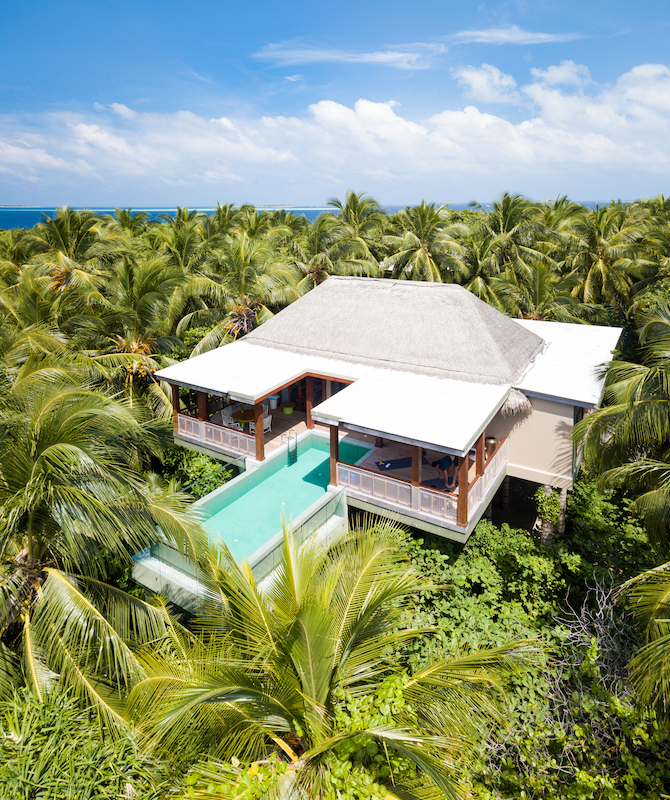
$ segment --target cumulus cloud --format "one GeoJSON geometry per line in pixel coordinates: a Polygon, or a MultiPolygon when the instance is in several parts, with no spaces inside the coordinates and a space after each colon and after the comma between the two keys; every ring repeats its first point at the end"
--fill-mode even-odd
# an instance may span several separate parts
{"type": "Polygon", "coordinates": [[[295,116],[232,117],[206,118],[187,111],[159,114],[138,111],[120,116],[110,108],[92,108],[89,114],[56,113],[34,116],[0,118],[0,191],[15,202],[115,204],[189,204],[240,201],[263,203],[322,203],[325,197],[344,194],[346,187],[368,192],[389,203],[417,202],[423,197],[440,201],[490,200],[502,190],[518,191],[541,199],[566,193],[579,200],[655,195],[670,178],[670,69],[664,65],[642,64],[621,75],[612,86],[597,87],[579,65],[561,65],[533,74],[530,83],[519,87],[492,65],[465,84],[480,91],[523,95],[528,111],[520,120],[518,107],[512,119],[500,113],[492,114],[472,104],[416,119],[402,113],[398,105],[361,99],[351,107],[325,98],[295,116]]]}
{"type": "Polygon", "coordinates": [[[535,81],[550,85],[581,85],[590,81],[590,73],[588,69],[585,65],[575,64],[572,60],[567,60],[558,65],[550,66],[547,70],[542,70],[535,68],[531,68],[531,74],[535,81]]]}
{"type": "Polygon", "coordinates": [[[271,61],[278,65],[287,65],[317,63],[365,63],[404,69],[424,69],[431,65],[433,57],[446,52],[446,45],[438,43],[418,43],[398,46],[387,49],[368,52],[300,45],[295,43],[279,43],[266,46],[254,56],[271,61]]]}
{"type": "Polygon", "coordinates": [[[502,45],[506,44],[527,45],[566,42],[581,38],[581,34],[575,33],[551,34],[524,30],[515,25],[477,30],[464,31],[445,37],[445,40],[458,44],[477,43],[502,45]]]}
{"type": "MultiPolygon", "coordinates": [[[[123,118],[127,119],[131,119],[137,114],[131,109],[125,105],[120,103],[113,103],[109,104],[109,108],[123,118]]],[[[96,107],[102,108],[101,104],[96,104],[96,107]]]]}
{"type": "Polygon", "coordinates": [[[468,66],[453,70],[454,77],[465,87],[467,93],[471,98],[488,103],[516,103],[520,102],[520,96],[516,89],[517,84],[513,76],[504,73],[494,66],[487,64],[483,64],[479,68],[468,66]]]}

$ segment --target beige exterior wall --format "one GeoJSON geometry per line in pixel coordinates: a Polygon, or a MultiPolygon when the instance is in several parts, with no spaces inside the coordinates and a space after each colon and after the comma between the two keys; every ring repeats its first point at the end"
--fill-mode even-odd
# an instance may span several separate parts
{"type": "Polygon", "coordinates": [[[559,488],[573,489],[573,451],[571,436],[574,425],[574,406],[530,396],[533,411],[528,416],[514,415],[507,417],[498,414],[486,428],[486,436],[508,437],[508,475],[559,488]]]}

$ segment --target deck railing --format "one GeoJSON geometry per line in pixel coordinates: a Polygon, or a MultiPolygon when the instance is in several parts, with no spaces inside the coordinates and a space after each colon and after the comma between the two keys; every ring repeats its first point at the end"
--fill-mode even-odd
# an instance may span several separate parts
{"type": "Polygon", "coordinates": [[[229,455],[250,455],[255,457],[256,449],[255,437],[207,421],[201,421],[182,414],[178,414],[178,425],[177,434],[198,442],[206,446],[229,455]]]}
{"type": "Polygon", "coordinates": [[[506,469],[507,463],[507,439],[504,439],[499,445],[485,465],[484,473],[476,479],[473,485],[470,486],[468,494],[468,518],[470,519],[480,506],[486,500],[490,500],[491,487],[496,484],[506,469]]]}
{"type": "MultiPolygon", "coordinates": [[[[337,485],[345,487],[350,495],[363,499],[377,500],[386,507],[399,512],[409,512],[409,516],[419,516],[445,522],[455,526],[458,519],[458,495],[422,486],[414,486],[406,481],[375,473],[370,470],[337,462],[337,485]]],[[[484,473],[476,478],[469,488],[468,495],[468,521],[472,520],[484,503],[490,502],[493,491],[506,469],[507,463],[507,440],[504,439],[486,463],[484,473]]]]}
{"type": "Polygon", "coordinates": [[[457,511],[458,499],[457,495],[424,487],[416,487],[419,499],[419,505],[418,510],[425,514],[428,514],[455,523],[457,520],[457,511]]]}
{"type": "Polygon", "coordinates": [[[353,493],[363,497],[369,497],[385,501],[403,508],[412,508],[412,486],[406,482],[384,476],[378,475],[368,470],[343,463],[338,461],[337,468],[337,486],[345,486],[353,493]]]}

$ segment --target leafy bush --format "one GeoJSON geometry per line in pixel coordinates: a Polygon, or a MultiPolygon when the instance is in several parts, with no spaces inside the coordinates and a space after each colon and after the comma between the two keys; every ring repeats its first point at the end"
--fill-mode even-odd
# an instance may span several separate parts
{"type": "Polygon", "coordinates": [[[163,473],[165,477],[177,479],[188,493],[197,499],[202,497],[230,480],[233,475],[233,468],[219,461],[204,454],[181,447],[176,447],[167,451],[163,458],[163,473]]]}
{"type": "Polygon", "coordinates": [[[146,800],[159,800],[167,795],[168,777],[165,770],[142,755],[131,735],[117,732],[114,738],[92,721],[67,697],[53,693],[44,697],[43,702],[24,689],[12,699],[0,702],[0,796],[5,800],[62,800],[66,798],[93,800],[136,796],[146,800]]]}
{"type": "MultiPolygon", "coordinates": [[[[582,476],[569,497],[566,534],[556,536],[550,548],[542,547],[531,532],[481,523],[465,546],[430,536],[406,541],[414,567],[445,589],[422,594],[415,612],[420,621],[437,625],[443,630],[443,647],[451,648],[492,646],[523,637],[534,637],[545,646],[547,664],[514,676],[505,695],[508,731],[491,739],[472,778],[476,798],[607,798],[611,800],[638,800],[670,794],[670,751],[666,730],[651,710],[640,704],[626,681],[626,666],[635,646],[631,623],[613,598],[614,585],[660,561],[638,521],[629,513],[627,499],[623,493],[602,493],[589,475],[582,476]]],[[[432,645],[420,639],[397,657],[416,665],[427,659],[432,645]]]]}

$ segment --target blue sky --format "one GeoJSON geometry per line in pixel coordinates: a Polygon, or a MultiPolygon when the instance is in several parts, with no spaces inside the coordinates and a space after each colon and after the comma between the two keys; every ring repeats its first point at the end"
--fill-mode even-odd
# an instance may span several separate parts
{"type": "Polygon", "coordinates": [[[0,204],[100,206],[210,206],[218,202],[318,205],[351,189],[367,192],[383,203],[490,201],[505,190],[541,200],[567,194],[577,200],[606,201],[669,193],[670,157],[670,6],[664,2],[629,3],[516,1],[473,4],[444,1],[328,2],[161,2],[19,2],[3,0],[0,39],[0,204]]]}

